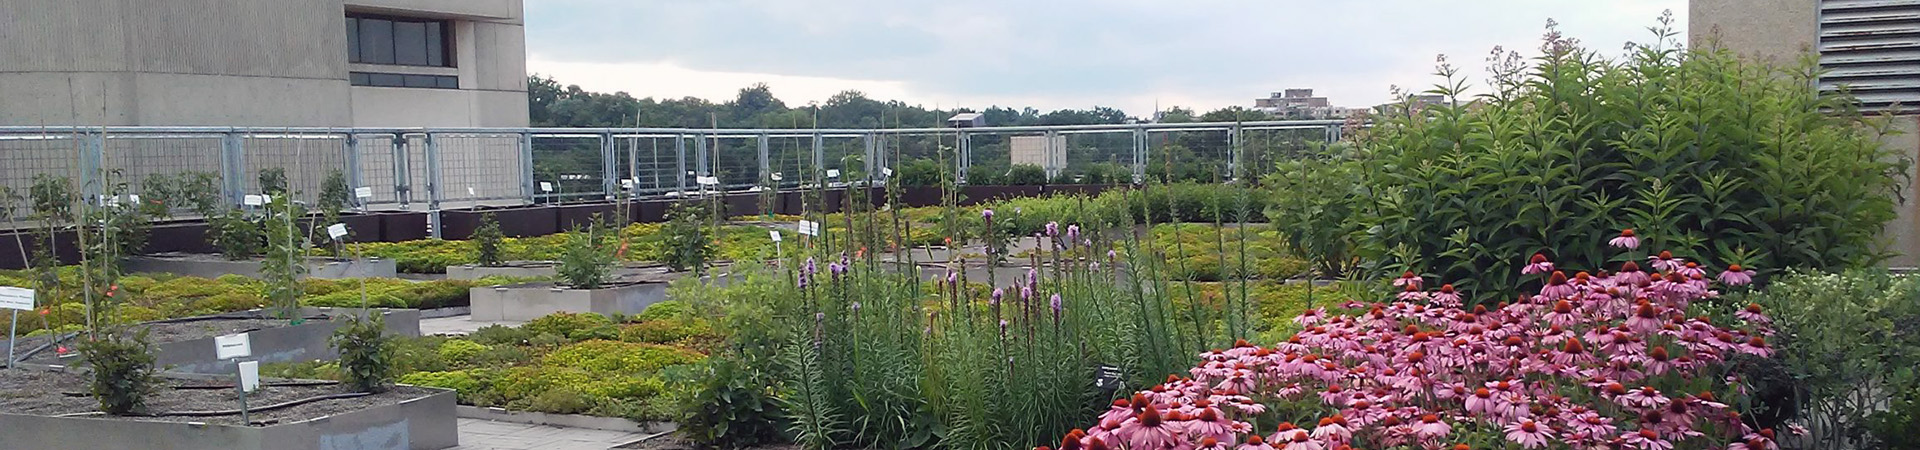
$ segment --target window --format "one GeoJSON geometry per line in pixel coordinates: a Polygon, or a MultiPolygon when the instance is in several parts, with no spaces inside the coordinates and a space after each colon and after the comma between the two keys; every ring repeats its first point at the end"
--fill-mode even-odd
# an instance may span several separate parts
{"type": "Polygon", "coordinates": [[[346,17],[349,61],[353,63],[442,67],[452,67],[454,62],[451,56],[452,28],[448,21],[438,20],[355,15],[346,17]]]}
{"type": "Polygon", "coordinates": [[[354,86],[427,88],[443,89],[459,89],[457,76],[362,72],[350,72],[350,84],[354,86]]]}

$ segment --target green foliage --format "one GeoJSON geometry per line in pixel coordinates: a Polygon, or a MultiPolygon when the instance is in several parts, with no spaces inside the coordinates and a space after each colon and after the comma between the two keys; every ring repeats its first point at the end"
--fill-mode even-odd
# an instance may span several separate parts
{"type": "Polygon", "coordinates": [[[1857,115],[1851,98],[1810,89],[1814,70],[1782,70],[1743,61],[1727,50],[1678,51],[1671,32],[1658,29],[1657,44],[1632,46],[1625,59],[1607,60],[1564,39],[1547,42],[1548,53],[1529,68],[1517,57],[1496,60],[1489,94],[1473,104],[1460,97],[1465,82],[1445,63],[1437,73],[1443,80],[1433,92],[1447,101],[1381,116],[1358,138],[1364,151],[1362,186],[1370,201],[1360,205],[1361,255],[1382,274],[1410,269],[1453,284],[1488,302],[1490,293],[1520,291],[1536,278],[1519,274],[1526,255],[1542,252],[1564,267],[1598,267],[1664,250],[1690,260],[1734,263],[1761,269],[1763,279],[1774,270],[1792,267],[1836,269],[1871,264],[1885,256],[1875,238],[1894,215],[1893,207],[1907,160],[1879,144],[1888,124],[1857,115]],[[1601,244],[1624,229],[1635,229],[1643,241],[1639,251],[1622,251],[1601,244]]]}
{"type": "Polygon", "coordinates": [[[290,192],[288,180],[285,169],[280,167],[273,167],[261,170],[257,175],[258,187],[262,193],[278,197],[290,192]]]}
{"type": "Polygon", "coordinates": [[[1030,164],[1017,164],[1011,166],[1005,177],[1001,179],[1002,183],[1008,185],[1046,185],[1048,181],[1045,169],[1039,166],[1030,164]]]}
{"type": "Polygon", "coordinates": [[[631,321],[640,322],[666,320],[692,317],[692,309],[688,303],[678,300],[665,300],[647,306],[641,313],[630,317],[631,321]]]}
{"type": "Polygon", "coordinates": [[[588,227],[584,229],[577,226],[567,235],[565,245],[556,270],[563,281],[568,287],[579,289],[595,289],[600,287],[609,275],[615,254],[607,248],[609,234],[601,223],[600,217],[596,214],[588,227]]]}
{"type": "MultiPolygon", "coordinates": [[[[297,278],[305,272],[306,240],[296,236],[295,218],[304,216],[303,209],[291,203],[290,195],[279,194],[274,196],[265,208],[268,212],[263,223],[266,239],[266,251],[261,266],[261,276],[267,287],[265,294],[267,300],[280,318],[292,318],[297,314],[298,300],[301,296],[301,287],[297,278]]],[[[266,181],[266,173],[262,172],[263,186],[266,181]]]]}
{"type": "Polygon", "coordinates": [[[439,356],[451,365],[457,366],[464,365],[471,365],[472,360],[491,349],[487,345],[468,340],[456,339],[450,339],[441,343],[438,349],[439,356]]]}
{"type": "Polygon", "coordinates": [[[369,313],[367,317],[350,316],[343,325],[336,330],[329,343],[340,353],[339,363],[343,382],[358,392],[384,392],[398,373],[394,367],[395,349],[392,337],[386,335],[383,315],[369,313]]]}
{"type": "Polygon", "coordinates": [[[479,227],[477,227],[470,239],[474,244],[477,251],[476,262],[483,266],[499,266],[503,261],[501,247],[504,239],[499,224],[492,213],[482,213],[479,227]]]}
{"type": "Polygon", "coordinates": [[[491,345],[525,345],[526,341],[537,334],[519,327],[510,327],[498,325],[490,325],[481,328],[468,335],[469,339],[482,344],[491,345]]]}
{"type": "Polygon", "coordinates": [[[614,323],[605,316],[595,313],[580,313],[560,312],[537,318],[529,322],[522,327],[525,332],[534,335],[551,334],[564,337],[592,333],[600,329],[611,329],[614,323]]]}
{"type": "Polygon", "coordinates": [[[1299,275],[1307,268],[1307,264],[1284,251],[1287,247],[1279,232],[1266,230],[1248,232],[1246,242],[1241,242],[1238,230],[1202,224],[1156,225],[1150,233],[1152,248],[1169,261],[1183,261],[1164,275],[1170,280],[1216,281],[1241,278],[1284,279],[1299,275]],[[1245,245],[1245,264],[1241,260],[1241,244],[1245,245]],[[1241,273],[1243,265],[1248,273],[1241,273]]]}
{"type": "Polygon", "coordinates": [[[216,216],[209,216],[209,227],[207,232],[211,234],[212,242],[222,255],[230,260],[243,260],[253,256],[259,255],[266,239],[261,225],[247,218],[245,214],[237,210],[231,210],[216,216]]]}
{"type": "Polygon", "coordinates": [[[1789,272],[1764,290],[1746,296],[1774,321],[1775,334],[1769,342],[1779,366],[1751,363],[1742,377],[1757,383],[1758,397],[1783,418],[1800,417],[1814,433],[1807,436],[1812,448],[1872,448],[1866,429],[1873,415],[1884,408],[1886,397],[1904,395],[1903,389],[1920,383],[1920,329],[1913,325],[1920,322],[1920,278],[1890,275],[1883,270],[1865,269],[1838,274],[1789,272]]]}
{"type": "Polygon", "coordinates": [[[1876,438],[1880,440],[1881,448],[1904,450],[1920,449],[1920,434],[1913,431],[1920,428],[1920,385],[1908,386],[1904,393],[1895,393],[1891,404],[1887,410],[1873,415],[1867,425],[1869,432],[1876,438]]]}
{"type": "Polygon", "coordinates": [[[321,214],[326,218],[325,223],[330,224],[337,221],[338,214],[352,204],[352,195],[344,173],[338,169],[330,169],[324,179],[315,204],[321,214]]]}
{"type": "Polygon", "coordinates": [[[98,402],[102,412],[111,415],[128,415],[145,411],[146,397],[158,390],[161,381],[157,376],[152,346],[148,341],[146,331],[142,330],[129,334],[111,332],[98,334],[95,338],[82,341],[79,347],[83,359],[93,372],[89,390],[98,402]]]}
{"type": "Polygon", "coordinates": [[[928,159],[916,159],[902,165],[896,178],[901,186],[914,187],[930,187],[939,185],[942,167],[936,162],[928,159]]]}
{"type": "Polygon", "coordinates": [[[779,417],[780,407],[774,395],[774,379],[765,371],[757,368],[752,364],[729,357],[715,357],[688,369],[677,381],[690,386],[689,393],[678,401],[680,413],[676,420],[682,433],[693,441],[710,448],[739,449],[775,442],[780,438],[781,423],[779,417]]]}
{"type": "Polygon", "coordinates": [[[1352,146],[1343,143],[1327,147],[1324,152],[1279,163],[1276,171],[1264,179],[1263,183],[1271,190],[1270,201],[1264,214],[1285,237],[1289,246],[1311,262],[1314,269],[1328,277],[1340,277],[1354,269],[1357,263],[1354,238],[1361,232],[1357,218],[1359,208],[1364,207],[1368,194],[1359,184],[1364,169],[1354,155],[1352,146]]]}
{"type": "Polygon", "coordinates": [[[706,225],[715,213],[708,204],[692,201],[685,201],[672,205],[667,214],[668,221],[662,231],[665,235],[667,250],[662,261],[670,270],[703,272],[705,267],[716,253],[715,240],[710,234],[710,228],[706,225]]]}

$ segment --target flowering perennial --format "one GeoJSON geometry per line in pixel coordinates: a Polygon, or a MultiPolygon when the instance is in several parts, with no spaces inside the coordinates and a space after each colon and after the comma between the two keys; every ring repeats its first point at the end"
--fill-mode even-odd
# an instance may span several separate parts
{"type": "MultiPolygon", "coordinates": [[[[1642,272],[1630,261],[1616,273],[1566,275],[1540,254],[1532,256],[1527,270],[1547,275],[1538,293],[1496,306],[1464,306],[1449,284],[1429,293],[1411,272],[1394,281],[1405,290],[1394,302],[1350,306],[1343,311],[1310,310],[1294,321],[1307,329],[1270,348],[1241,342],[1232,348],[1204,353],[1190,373],[1116,401],[1090,428],[1072,431],[1060,443],[1060,449],[1191,450],[1205,448],[1244,450],[1332,450],[1350,448],[1604,448],[1654,450],[1682,448],[1777,450],[1772,429],[1754,429],[1729,403],[1743,392],[1741,380],[1715,370],[1736,354],[1770,357],[1768,320],[1755,305],[1739,311],[1736,324],[1715,324],[1705,317],[1686,317],[1689,303],[1717,296],[1700,266],[1663,252],[1650,260],[1660,273],[1642,272]]],[[[1731,266],[1718,279],[1725,284],[1744,284],[1745,270],[1731,266]]]]}

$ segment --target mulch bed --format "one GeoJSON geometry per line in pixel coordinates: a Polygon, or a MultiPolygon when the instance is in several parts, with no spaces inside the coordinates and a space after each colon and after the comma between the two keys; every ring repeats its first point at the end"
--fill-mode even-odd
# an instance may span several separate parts
{"type": "MultiPolygon", "coordinates": [[[[132,326],[128,331],[148,330],[148,342],[155,344],[185,341],[251,331],[289,326],[291,321],[284,319],[233,317],[171,322],[148,323],[132,326]]],[[[24,353],[48,341],[50,336],[38,336],[33,338],[21,338],[15,346],[25,362],[33,362],[45,364],[58,364],[57,349],[49,348],[28,358],[24,357],[24,353]]],[[[73,339],[63,343],[71,350],[75,343],[73,339]]],[[[307,318],[307,322],[329,320],[325,318],[307,318]]]]}
{"type": "MultiPolygon", "coordinates": [[[[88,393],[89,374],[24,369],[20,370],[0,370],[0,413],[50,416],[98,411],[98,401],[88,393]]],[[[163,416],[172,412],[238,410],[238,394],[229,382],[199,380],[165,379],[163,388],[147,397],[147,413],[155,415],[117,417],[94,414],[86,417],[169,422],[196,422],[225,425],[240,425],[239,414],[213,416],[163,416]],[[177,389],[176,386],[216,386],[211,389],[177,389]]],[[[408,399],[429,396],[433,391],[415,387],[397,386],[383,393],[351,398],[323,400],[275,410],[251,412],[249,418],[256,426],[296,422],[384,405],[396,404],[408,399]]],[[[285,386],[264,385],[248,396],[248,405],[253,408],[324,395],[350,393],[345,387],[337,385],[285,386]]]]}

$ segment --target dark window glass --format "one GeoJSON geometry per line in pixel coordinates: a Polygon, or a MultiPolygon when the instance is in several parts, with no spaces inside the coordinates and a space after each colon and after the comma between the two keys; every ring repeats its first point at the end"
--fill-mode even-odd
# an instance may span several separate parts
{"type": "Polygon", "coordinates": [[[346,20],[348,44],[349,58],[349,62],[357,62],[361,61],[360,46],[359,18],[348,17],[346,20]]]}
{"type": "Polygon", "coordinates": [[[350,85],[358,86],[422,88],[447,89],[458,89],[458,76],[434,75],[402,74],[367,72],[350,72],[350,85]]]}
{"type": "Polygon", "coordinates": [[[363,19],[360,26],[363,34],[361,41],[362,48],[361,53],[364,63],[383,64],[395,64],[394,27],[393,21],[370,19],[363,19]]]}
{"type": "Polygon", "coordinates": [[[418,65],[423,66],[428,64],[426,48],[426,24],[418,22],[394,22],[394,35],[395,63],[402,65],[418,65]]]}
{"type": "Polygon", "coordinates": [[[443,26],[443,22],[430,22],[426,24],[425,36],[426,38],[427,65],[434,66],[450,66],[445,57],[445,51],[443,26]]]}
{"type": "Polygon", "coordinates": [[[455,65],[450,51],[452,39],[452,28],[449,22],[440,20],[398,18],[374,16],[353,16],[347,18],[349,62],[356,63],[448,67],[455,65]]]}

